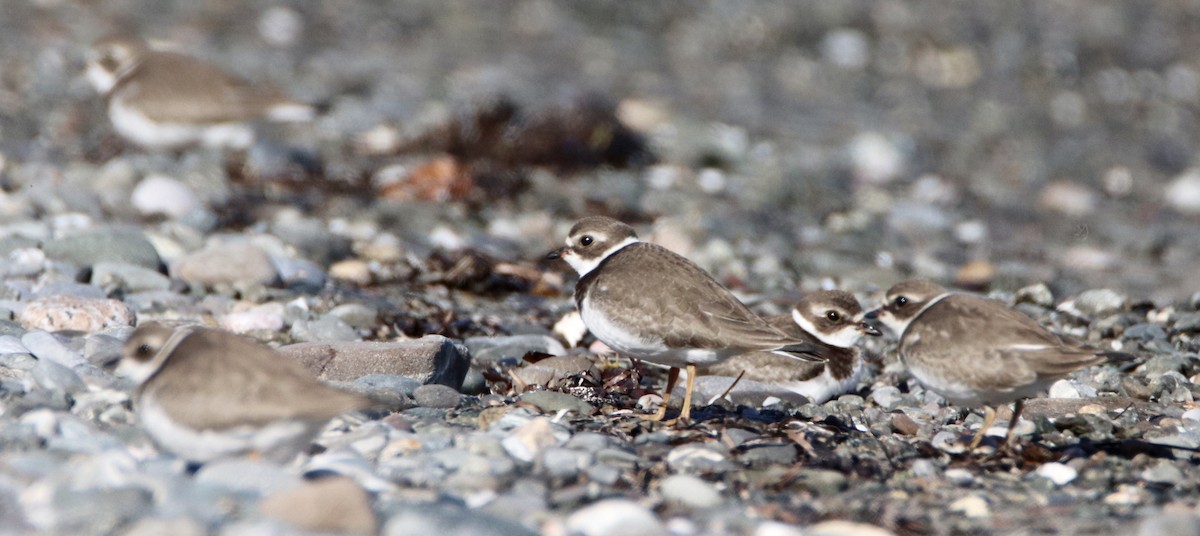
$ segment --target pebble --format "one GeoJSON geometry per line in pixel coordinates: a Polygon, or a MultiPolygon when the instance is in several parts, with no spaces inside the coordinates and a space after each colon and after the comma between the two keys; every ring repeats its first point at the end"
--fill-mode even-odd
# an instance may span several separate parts
{"type": "Polygon", "coordinates": [[[199,251],[187,254],[173,263],[170,271],[172,275],[186,282],[200,285],[211,286],[223,284],[236,285],[250,285],[255,284],[268,286],[273,284],[280,278],[273,261],[263,250],[246,240],[240,240],[224,243],[212,244],[199,251]]]}
{"type": "Polygon", "coordinates": [[[500,443],[504,449],[511,457],[519,461],[529,463],[533,462],[539,453],[546,447],[561,445],[569,438],[569,433],[555,429],[548,418],[538,417],[517,428],[500,443]]]}
{"type": "Polygon", "coordinates": [[[1096,318],[1119,312],[1124,308],[1126,301],[1125,296],[1111,289],[1092,289],[1080,293],[1074,300],[1074,307],[1083,314],[1096,318]]]}
{"type": "Polygon", "coordinates": [[[295,344],[282,347],[278,350],[284,355],[298,360],[320,378],[332,381],[350,381],[372,374],[380,374],[412,377],[423,383],[436,383],[459,389],[470,365],[471,357],[465,346],[440,335],[428,335],[419,339],[387,342],[367,341],[341,342],[312,342],[295,344]]]}
{"type": "Polygon", "coordinates": [[[1161,460],[1141,472],[1141,479],[1152,484],[1159,484],[1173,486],[1180,484],[1186,477],[1179,468],[1169,460],[1161,460]]]}
{"type": "Polygon", "coordinates": [[[950,511],[960,513],[969,518],[983,518],[990,515],[990,509],[986,500],[978,495],[968,495],[952,502],[948,507],[950,511]]]}
{"type": "Polygon", "coordinates": [[[20,344],[40,360],[50,361],[67,368],[72,368],[85,362],[83,355],[79,352],[69,347],[65,342],[71,339],[40,330],[31,330],[21,337],[20,344]]]}
{"type": "Polygon", "coordinates": [[[579,416],[586,416],[595,413],[595,408],[590,404],[572,395],[554,391],[532,391],[521,394],[519,398],[522,402],[532,404],[545,413],[554,414],[565,410],[579,416]]]}
{"type": "Polygon", "coordinates": [[[727,452],[712,445],[699,443],[689,443],[675,447],[667,454],[666,461],[668,466],[674,471],[684,473],[698,473],[702,474],[726,471],[732,468],[727,452]]]}
{"type": "Polygon", "coordinates": [[[461,398],[460,393],[453,388],[444,385],[436,384],[421,385],[413,391],[413,398],[418,405],[431,408],[454,408],[458,406],[461,398]]]}
{"type": "Polygon", "coordinates": [[[1200,169],[1189,168],[1166,186],[1164,193],[1164,198],[1168,205],[1181,213],[1189,215],[1200,215],[1200,169]]]}
{"type": "Polygon", "coordinates": [[[115,228],[76,234],[50,240],[43,244],[42,248],[48,258],[72,263],[81,266],[92,266],[101,262],[113,262],[134,265],[156,271],[162,263],[158,253],[154,247],[142,232],[136,230],[115,228]]]}
{"type": "Polygon", "coordinates": [[[1047,308],[1052,307],[1054,303],[1053,293],[1045,283],[1040,283],[1024,287],[1015,292],[1015,303],[1029,303],[1047,308]]]}
{"type": "Polygon", "coordinates": [[[1056,462],[1048,462],[1038,467],[1033,473],[1048,480],[1060,487],[1065,485],[1076,479],[1078,475],[1078,471],[1070,466],[1056,462]]]}
{"type": "Polygon", "coordinates": [[[721,495],[710,483],[692,475],[682,474],[676,474],[664,478],[660,483],[660,493],[667,502],[680,505],[690,509],[703,509],[715,507],[722,503],[721,495]]]}
{"type": "Polygon", "coordinates": [[[378,529],[378,522],[372,509],[370,497],[365,490],[352,480],[342,477],[333,477],[305,483],[295,488],[278,492],[264,499],[259,505],[260,511],[266,515],[286,522],[293,527],[312,532],[333,533],[375,534],[378,529]]]}
{"type": "Polygon", "coordinates": [[[566,528],[571,533],[586,536],[621,536],[633,534],[648,536],[665,536],[668,532],[651,511],[635,502],[625,499],[606,499],[579,509],[570,515],[566,521],[566,528]]]}
{"type": "Polygon", "coordinates": [[[128,292],[156,291],[167,290],[171,287],[169,278],[155,270],[132,264],[113,262],[100,262],[93,265],[90,284],[101,288],[118,288],[128,292]]]}
{"type": "Polygon", "coordinates": [[[195,475],[195,479],[198,484],[204,484],[239,492],[253,493],[262,496],[270,495],[299,487],[302,481],[297,476],[278,465],[264,460],[256,461],[244,458],[234,458],[205,463],[195,475]]]}
{"type": "Polygon", "coordinates": [[[218,321],[221,328],[236,333],[243,334],[255,331],[264,331],[275,332],[283,330],[285,326],[284,305],[277,302],[268,302],[268,303],[252,306],[247,309],[235,311],[221,316],[218,321]]]}
{"type": "Polygon", "coordinates": [[[131,203],[142,215],[162,215],[175,219],[183,218],[203,206],[201,200],[187,185],[176,179],[162,175],[152,174],[144,178],[134,189],[131,196],[131,203]]]}
{"type": "Polygon", "coordinates": [[[425,536],[437,534],[452,534],[458,536],[537,536],[536,532],[512,521],[457,505],[442,503],[425,503],[423,504],[406,504],[391,508],[390,516],[381,533],[384,536],[425,536]]]}
{"type": "Polygon", "coordinates": [[[132,308],[120,301],[102,298],[89,298],[66,295],[59,295],[46,298],[41,298],[28,303],[19,315],[19,321],[24,328],[32,330],[58,331],[67,330],[91,333],[124,326],[133,326],[136,322],[136,316],[132,308]]]}
{"type": "Polygon", "coordinates": [[[1093,398],[1097,396],[1098,392],[1094,387],[1070,380],[1063,379],[1055,382],[1051,385],[1048,395],[1051,398],[1077,399],[1086,398],[1093,398]]]}
{"type": "Polygon", "coordinates": [[[833,520],[829,521],[825,521],[806,527],[803,533],[806,536],[896,536],[892,532],[877,526],[849,521],[839,520],[833,520]]]}
{"type": "Polygon", "coordinates": [[[903,399],[899,389],[893,386],[881,386],[874,389],[871,394],[871,398],[876,404],[885,409],[892,409],[903,399]]]}
{"type": "Polygon", "coordinates": [[[360,338],[356,330],[336,316],[326,314],[314,320],[301,319],[293,323],[290,333],[293,339],[299,342],[347,342],[358,341],[360,338]]]}
{"type": "Polygon", "coordinates": [[[586,452],[572,449],[551,446],[542,450],[538,458],[538,462],[543,472],[553,478],[566,480],[575,478],[581,471],[589,466],[593,460],[592,455],[586,452]]]}
{"type": "Polygon", "coordinates": [[[557,356],[566,354],[566,350],[561,343],[549,336],[543,335],[512,335],[496,337],[473,337],[465,339],[464,343],[475,360],[480,363],[495,362],[505,358],[519,359],[528,353],[533,352],[557,356]]]}

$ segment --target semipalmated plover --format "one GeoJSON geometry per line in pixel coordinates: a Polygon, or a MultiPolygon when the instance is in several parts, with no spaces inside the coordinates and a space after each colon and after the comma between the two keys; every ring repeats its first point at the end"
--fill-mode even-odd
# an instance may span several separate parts
{"type": "Polygon", "coordinates": [[[275,121],[308,121],[316,115],[313,107],[290,99],[277,90],[253,86],[202,60],[175,52],[153,49],[144,42],[126,37],[109,37],[96,42],[88,51],[86,74],[91,85],[105,97],[108,115],[117,133],[127,140],[148,149],[175,149],[198,144],[214,147],[243,149],[253,144],[254,132],[249,122],[263,118],[275,121]]]}
{"type": "Polygon", "coordinates": [[[1015,402],[1013,414],[1005,438],[1007,442],[1021,412],[1023,399],[1033,396],[1077,370],[1103,362],[1109,357],[1098,350],[1066,341],[1045,329],[1030,317],[997,301],[967,294],[953,293],[934,283],[922,280],[910,280],[896,285],[887,291],[884,305],[866,316],[875,316],[899,337],[899,355],[913,376],[923,385],[954,404],[971,407],[984,406],[984,423],[970,444],[971,449],[977,447],[996,417],[993,406],[1015,402]]]}
{"type": "Polygon", "coordinates": [[[766,318],[769,324],[798,340],[806,340],[825,347],[820,353],[826,362],[801,361],[768,352],[752,352],[738,355],[709,367],[706,372],[714,375],[738,377],[779,386],[802,395],[815,403],[822,403],[855,387],[864,369],[862,351],[855,345],[863,335],[880,336],[878,329],[860,320],[864,311],[855,297],[846,291],[818,291],[804,294],[789,314],[766,318]]]}
{"type": "Polygon", "coordinates": [[[679,419],[684,422],[689,418],[692,392],[697,368],[713,365],[740,353],[759,350],[772,352],[795,359],[820,361],[819,347],[806,340],[790,337],[753,313],[728,290],[691,261],[660,246],[640,241],[632,227],[608,217],[588,217],[577,222],[570,231],[564,247],[550,253],[548,258],[565,260],[581,276],[575,287],[574,297],[584,323],[595,336],[615,351],[627,356],[669,367],[667,386],[661,407],[651,420],[662,420],[681,367],[688,370],[688,379],[683,407],[679,419]]]}
{"type": "Polygon", "coordinates": [[[116,372],[140,383],[135,393],[135,409],[145,430],[161,446],[187,460],[201,463],[224,457],[250,454],[281,463],[286,462],[307,446],[314,435],[334,416],[372,405],[368,399],[320,383],[299,363],[280,356],[271,349],[247,338],[221,331],[192,327],[173,330],[165,326],[151,323],[138,328],[127,341],[116,372]]]}

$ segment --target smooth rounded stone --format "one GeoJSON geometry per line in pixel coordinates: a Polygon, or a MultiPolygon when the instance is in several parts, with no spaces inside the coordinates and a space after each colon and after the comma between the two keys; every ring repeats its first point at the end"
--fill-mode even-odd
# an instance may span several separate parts
{"type": "Polygon", "coordinates": [[[48,506],[51,510],[41,514],[42,519],[30,519],[40,528],[56,534],[113,534],[120,527],[141,514],[153,509],[153,498],[151,492],[147,489],[123,487],[125,488],[78,490],[60,488],[53,491],[53,496],[48,506]]]}
{"type": "Polygon", "coordinates": [[[445,408],[450,409],[458,406],[461,398],[461,394],[453,388],[444,385],[436,384],[427,384],[416,388],[413,392],[413,398],[417,404],[423,407],[436,408],[445,408]]]}
{"type": "Polygon", "coordinates": [[[0,355],[9,354],[20,354],[31,353],[22,343],[19,337],[11,335],[0,335],[0,355]]]}
{"type": "Polygon", "coordinates": [[[1069,399],[1092,398],[1096,397],[1098,393],[1094,387],[1079,382],[1063,379],[1055,382],[1051,385],[1048,395],[1051,398],[1064,398],[1069,399]]]}
{"type": "Polygon", "coordinates": [[[569,439],[570,433],[564,429],[555,427],[547,417],[537,417],[518,427],[502,440],[501,444],[504,449],[513,459],[523,462],[529,463],[533,462],[541,451],[548,447],[561,445],[569,439]]]}
{"type": "Polygon", "coordinates": [[[21,337],[21,344],[40,360],[52,361],[64,367],[71,368],[86,362],[82,354],[68,345],[69,339],[46,331],[36,330],[31,330],[21,337]]]}
{"type": "Polygon", "coordinates": [[[794,482],[798,486],[809,491],[818,496],[832,496],[846,490],[849,484],[845,475],[838,471],[823,469],[806,469],[799,472],[794,482]]]}
{"type": "Polygon", "coordinates": [[[666,536],[668,531],[651,511],[637,503],[627,499],[605,499],[579,509],[570,515],[565,522],[569,533],[587,536],[622,536],[635,534],[649,536],[666,536]]]}
{"type": "Polygon", "coordinates": [[[529,334],[531,335],[515,335],[495,337],[472,337],[465,339],[464,343],[470,351],[474,359],[480,363],[486,363],[498,361],[505,358],[520,359],[528,353],[533,352],[553,355],[557,356],[566,354],[566,350],[561,343],[552,337],[545,335],[529,334]]]}
{"type": "Polygon", "coordinates": [[[136,265],[151,270],[157,270],[162,263],[158,253],[143,233],[139,230],[114,228],[77,234],[54,239],[45,242],[42,247],[48,258],[68,262],[80,266],[92,266],[101,262],[113,262],[136,265]]]}
{"type": "Polygon", "coordinates": [[[437,534],[451,534],[459,536],[537,536],[536,532],[513,521],[456,505],[441,503],[426,503],[424,504],[401,504],[390,509],[390,516],[382,531],[382,536],[425,536],[437,534]]]}
{"type": "MultiPolygon", "coordinates": [[[[742,379],[726,396],[727,400],[736,405],[745,405],[753,407],[762,407],[765,402],[769,402],[773,399],[796,405],[801,405],[810,401],[800,394],[779,386],[752,380],[742,379]]],[[[703,405],[716,398],[727,391],[736,378],[720,376],[702,375],[696,378],[694,386],[693,399],[696,403],[703,405]]],[[[683,400],[686,389],[686,385],[678,385],[671,395],[674,400],[683,400]]]]}
{"type": "Polygon", "coordinates": [[[864,523],[841,520],[832,520],[819,523],[806,527],[802,533],[806,536],[895,536],[895,533],[880,527],[864,523]]]}
{"type": "Polygon", "coordinates": [[[472,368],[467,373],[460,391],[464,394],[473,395],[484,395],[489,393],[486,377],[479,370],[472,368]]]}
{"type": "Polygon", "coordinates": [[[221,316],[218,321],[219,325],[224,329],[236,333],[243,334],[255,331],[262,331],[277,332],[283,330],[285,324],[284,305],[277,302],[270,302],[253,306],[247,309],[231,312],[221,316]]]}
{"type": "Polygon", "coordinates": [[[1141,371],[1147,379],[1153,379],[1171,372],[1182,372],[1188,365],[1191,360],[1186,355],[1180,354],[1169,354],[1167,355],[1156,355],[1145,362],[1141,367],[1141,371]]]}
{"type": "Polygon", "coordinates": [[[1126,301],[1125,296],[1111,289],[1104,288],[1087,290],[1079,294],[1074,300],[1074,307],[1080,312],[1093,318],[1105,316],[1119,312],[1124,308],[1126,301]]]}
{"type": "Polygon", "coordinates": [[[89,284],[105,289],[118,288],[128,292],[157,291],[169,290],[171,284],[170,279],[157,271],[133,264],[110,262],[105,261],[93,265],[89,284]]]}
{"type": "Polygon", "coordinates": [[[660,493],[667,502],[683,506],[687,508],[696,510],[715,507],[722,503],[722,497],[713,485],[706,481],[694,476],[685,474],[676,474],[664,478],[660,483],[660,493]]]}
{"type": "Polygon", "coordinates": [[[1200,536],[1200,520],[1194,512],[1189,509],[1174,510],[1164,509],[1163,511],[1146,513],[1140,521],[1136,536],[1200,536]]]}
{"type": "Polygon", "coordinates": [[[91,333],[123,326],[133,326],[136,322],[136,315],[130,307],[121,301],[101,298],[88,298],[65,295],[61,295],[30,301],[18,316],[22,326],[29,330],[62,331],[67,330],[91,333]]]}
{"type": "Polygon", "coordinates": [[[1121,336],[1126,339],[1143,341],[1147,342],[1156,341],[1166,341],[1168,337],[1166,332],[1161,325],[1150,323],[1139,323],[1126,328],[1121,336]]]}
{"type": "Polygon", "coordinates": [[[289,345],[278,349],[283,355],[296,359],[319,378],[332,381],[350,381],[372,374],[381,374],[411,377],[423,383],[437,383],[459,390],[470,366],[471,356],[463,344],[439,335],[427,335],[419,339],[387,342],[367,341],[339,342],[312,342],[289,345]]]}
{"type": "Polygon", "coordinates": [[[1169,183],[1164,190],[1164,201],[1178,212],[1189,215],[1200,215],[1200,169],[1189,168],[1169,183]]]}
{"type": "Polygon", "coordinates": [[[903,396],[899,389],[893,386],[881,386],[872,391],[870,397],[877,405],[885,409],[892,409],[898,405],[902,400],[903,396]]]}
{"type": "Polygon", "coordinates": [[[286,257],[271,256],[283,286],[296,290],[308,290],[315,292],[323,288],[327,279],[326,274],[320,265],[304,259],[297,259],[286,257]]]}
{"type": "Polygon", "coordinates": [[[547,447],[539,454],[538,465],[545,474],[553,478],[564,479],[571,479],[576,477],[580,472],[591,464],[593,456],[588,452],[558,447],[547,447]]]}
{"type": "MultiPolygon", "coordinates": [[[[759,524],[755,529],[751,536],[804,536],[806,533],[799,528],[781,522],[771,521],[766,521],[759,524]]],[[[856,536],[857,533],[852,533],[847,536],[856,536]]]]}
{"type": "Polygon", "coordinates": [[[122,533],[123,536],[161,536],[165,535],[178,536],[204,536],[209,533],[205,526],[198,521],[185,517],[162,518],[158,517],[149,517],[138,520],[122,533]]]}
{"type": "Polygon", "coordinates": [[[318,219],[303,217],[299,212],[283,211],[270,225],[271,233],[286,243],[298,249],[304,257],[322,265],[327,265],[341,259],[349,257],[353,254],[353,240],[349,237],[330,232],[326,223],[318,219]]]}
{"type": "Polygon", "coordinates": [[[375,327],[378,322],[379,314],[378,309],[361,304],[355,303],[345,303],[337,306],[330,310],[328,314],[340,319],[348,325],[357,329],[367,329],[375,327]]]}
{"type": "Polygon", "coordinates": [[[1035,475],[1047,479],[1055,485],[1061,487],[1071,482],[1077,478],[1078,474],[1077,470],[1067,465],[1056,462],[1048,462],[1038,467],[1034,472],[1035,475]]]}
{"type": "Polygon", "coordinates": [[[26,353],[9,353],[5,354],[0,354],[0,366],[8,369],[11,371],[32,371],[40,361],[35,358],[30,354],[26,353]]]}
{"type": "Polygon", "coordinates": [[[553,387],[558,387],[562,380],[568,379],[572,376],[592,370],[594,366],[592,360],[586,357],[578,355],[561,355],[546,358],[529,365],[513,370],[513,374],[527,385],[537,385],[553,387]]]}
{"type": "Polygon", "coordinates": [[[228,459],[213,461],[202,466],[195,476],[196,483],[239,492],[249,492],[264,496],[301,486],[302,480],[283,467],[266,461],[257,461],[241,458],[228,459]]]}
{"type": "Polygon", "coordinates": [[[1045,283],[1038,283],[1038,284],[1027,286],[1017,290],[1014,298],[1016,303],[1028,303],[1047,308],[1054,306],[1054,295],[1045,283]]]}
{"type": "Polygon", "coordinates": [[[39,286],[33,294],[32,298],[36,299],[62,295],[83,298],[107,298],[107,293],[101,288],[94,285],[81,283],[73,281],[54,281],[49,283],[39,286]]]}
{"type": "Polygon", "coordinates": [[[33,277],[42,272],[46,265],[45,252],[35,246],[15,249],[7,253],[6,257],[0,258],[0,272],[7,277],[33,277]]]}
{"type": "Polygon", "coordinates": [[[1183,471],[1169,460],[1161,460],[1141,472],[1140,478],[1148,483],[1174,486],[1183,482],[1185,478],[1183,471]]]}
{"type": "Polygon", "coordinates": [[[609,486],[615,485],[619,480],[622,475],[622,470],[606,463],[595,463],[584,468],[585,473],[589,481],[598,483],[602,485],[609,486]]]}
{"type": "Polygon", "coordinates": [[[564,410],[580,416],[586,416],[594,413],[595,409],[591,404],[579,398],[569,394],[553,391],[532,391],[521,394],[518,398],[522,401],[533,405],[543,412],[549,414],[553,414],[564,410]]]}
{"type": "Polygon", "coordinates": [[[144,215],[163,215],[170,218],[179,219],[204,206],[199,197],[184,183],[171,177],[157,174],[152,174],[147,176],[133,189],[130,200],[133,207],[140,213],[144,215]]]}
{"type": "Polygon", "coordinates": [[[416,389],[422,385],[421,380],[405,376],[381,374],[369,374],[356,379],[350,384],[353,389],[369,397],[374,398],[373,394],[377,391],[389,392],[409,398],[413,397],[416,389]]]}
{"type": "Polygon", "coordinates": [[[275,493],[259,503],[259,510],[265,515],[285,522],[293,527],[313,532],[332,533],[375,534],[379,528],[368,493],[350,478],[334,477],[305,483],[296,488],[275,493]]]}
{"type": "Polygon", "coordinates": [[[675,472],[688,473],[712,473],[725,471],[733,468],[727,452],[711,444],[699,443],[688,443],[673,448],[666,456],[667,465],[675,472]]]}
{"type": "Polygon", "coordinates": [[[208,286],[225,284],[232,285],[259,285],[270,286],[279,279],[279,275],[270,257],[260,248],[247,240],[238,240],[225,243],[211,244],[203,249],[186,255],[176,260],[172,265],[170,271],[172,276],[189,283],[208,286]]]}
{"type": "Polygon", "coordinates": [[[764,467],[773,465],[784,466],[792,464],[796,461],[798,454],[795,445],[782,443],[776,444],[765,443],[767,444],[756,444],[744,450],[737,457],[738,461],[750,467],[764,467]]]}
{"type": "Polygon", "coordinates": [[[291,336],[296,340],[302,342],[347,342],[358,341],[360,338],[356,330],[336,316],[324,315],[315,320],[299,320],[294,323],[290,331],[291,336]]]}
{"type": "Polygon", "coordinates": [[[1176,317],[1172,326],[1173,331],[1180,333],[1191,333],[1200,332],[1200,313],[1183,313],[1176,317]]]}
{"type": "Polygon", "coordinates": [[[991,513],[986,499],[978,495],[972,494],[960,498],[950,503],[947,508],[948,511],[958,513],[968,518],[975,519],[988,517],[991,513]]]}
{"type": "Polygon", "coordinates": [[[595,453],[602,449],[610,447],[615,443],[612,437],[602,433],[586,431],[581,431],[574,434],[568,442],[564,446],[567,448],[593,453],[595,453]]]}
{"type": "Polygon", "coordinates": [[[39,360],[37,364],[32,371],[32,378],[39,386],[45,389],[71,394],[79,393],[87,390],[87,385],[77,374],[70,369],[50,360],[39,360]]]}

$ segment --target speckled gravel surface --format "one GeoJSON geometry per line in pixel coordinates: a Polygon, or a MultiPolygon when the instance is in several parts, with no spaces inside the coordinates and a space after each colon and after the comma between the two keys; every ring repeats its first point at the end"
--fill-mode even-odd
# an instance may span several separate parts
{"type": "Polygon", "coordinates": [[[0,521],[0,534],[277,534],[297,531],[400,534],[757,534],[1200,534],[1200,408],[1194,402],[1200,370],[1200,179],[1194,148],[1200,99],[1200,10],[1185,1],[1144,4],[1084,1],[1025,4],[962,2],[793,3],[301,2],[39,0],[0,3],[0,521]],[[871,369],[855,391],[822,405],[782,402],[762,409],[723,401],[697,409],[688,428],[654,426],[637,418],[665,375],[592,350],[594,340],[560,321],[573,310],[568,269],[541,259],[579,216],[604,213],[635,224],[643,236],[698,261],[763,314],[778,314],[803,290],[839,286],[873,306],[887,287],[903,278],[925,277],[1006,300],[1055,331],[1137,359],[1082,370],[1027,405],[1016,449],[1002,449],[996,436],[969,453],[963,443],[983,420],[979,412],[950,407],[909,378],[888,340],[867,340],[871,369]],[[220,327],[278,346],[310,342],[340,357],[319,369],[326,379],[381,399],[385,407],[332,421],[311,450],[286,467],[243,458],[192,467],[157,449],[135,423],[129,385],[105,370],[134,324],[153,320],[220,327]],[[145,153],[117,139],[81,71],[87,44],[118,29],[163,41],[328,109],[311,125],[261,125],[259,141],[246,152],[145,153]],[[383,367],[360,341],[401,341],[406,359],[383,367]],[[458,392],[429,367],[471,362],[458,392]]]}

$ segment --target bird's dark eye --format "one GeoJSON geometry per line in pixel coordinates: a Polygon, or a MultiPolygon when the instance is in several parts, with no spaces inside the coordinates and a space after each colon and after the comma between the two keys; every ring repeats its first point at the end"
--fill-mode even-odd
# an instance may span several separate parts
{"type": "Polygon", "coordinates": [[[149,359],[153,355],[154,351],[153,347],[150,344],[144,343],[137,346],[136,351],[136,356],[140,359],[149,359]]]}
{"type": "Polygon", "coordinates": [[[895,298],[894,302],[897,307],[902,307],[908,304],[909,302],[908,298],[904,296],[899,296],[895,298]]]}
{"type": "Polygon", "coordinates": [[[838,312],[833,310],[830,310],[825,313],[825,317],[832,322],[838,322],[841,320],[841,316],[838,312]]]}
{"type": "Polygon", "coordinates": [[[586,236],[581,237],[580,242],[581,245],[586,247],[592,245],[594,241],[593,237],[589,235],[584,235],[586,236]]]}

